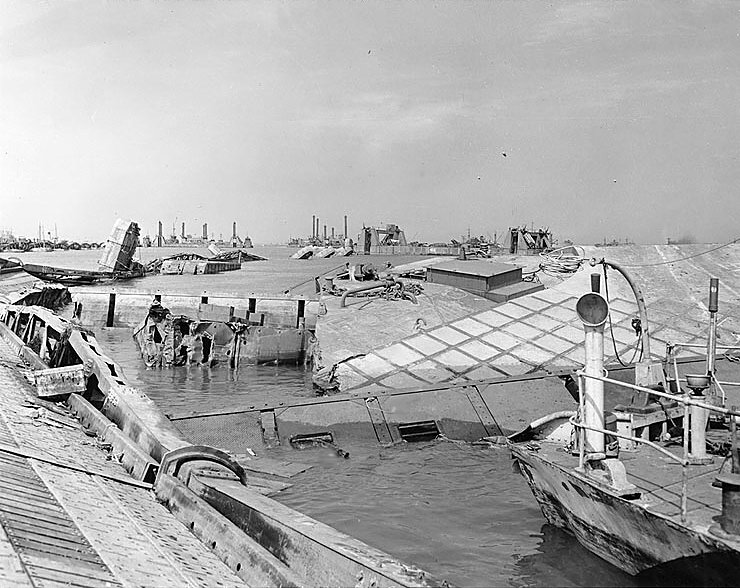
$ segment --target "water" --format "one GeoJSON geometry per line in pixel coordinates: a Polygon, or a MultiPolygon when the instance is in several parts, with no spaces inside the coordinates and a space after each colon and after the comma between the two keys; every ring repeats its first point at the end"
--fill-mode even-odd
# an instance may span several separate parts
{"type": "MultiPolygon", "coordinates": [[[[326,449],[296,450],[281,448],[271,451],[270,457],[304,461],[313,467],[291,480],[295,485],[276,497],[279,501],[430,572],[437,578],[461,586],[642,586],[683,584],[684,577],[672,572],[633,578],[589,553],[569,534],[547,525],[522,476],[513,472],[509,453],[501,448],[484,448],[461,443],[437,441],[389,448],[346,446],[351,456],[347,461],[326,449]]],[[[169,415],[225,409],[274,400],[314,395],[310,383],[310,371],[300,367],[251,366],[234,373],[226,369],[196,367],[146,370],[128,329],[99,329],[98,340],[122,366],[127,377],[150,396],[169,415]]],[[[313,277],[341,264],[342,260],[288,260],[288,248],[254,248],[256,253],[270,257],[270,261],[245,264],[241,271],[213,276],[153,276],[123,286],[134,289],[158,289],[188,293],[252,293],[277,294],[304,281],[303,293],[313,292],[313,277]]],[[[100,251],[23,254],[22,259],[65,267],[94,268],[100,251]]],[[[173,249],[146,249],[142,251],[143,261],[177,251],[173,249]]],[[[387,257],[371,259],[377,265],[383,265],[387,257]]],[[[390,259],[397,265],[403,261],[396,257],[390,259]]]]}

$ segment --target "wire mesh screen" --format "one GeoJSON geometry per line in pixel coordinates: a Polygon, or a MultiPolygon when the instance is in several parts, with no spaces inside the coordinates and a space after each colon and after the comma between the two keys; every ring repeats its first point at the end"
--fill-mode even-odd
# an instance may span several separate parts
{"type": "Polygon", "coordinates": [[[247,449],[260,449],[264,447],[259,419],[259,412],[249,412],[218,416],[191,418],[171,421],[191,443],[198,445],[207,445],[225,450],[234,454],[245,454],[247,449]]]}

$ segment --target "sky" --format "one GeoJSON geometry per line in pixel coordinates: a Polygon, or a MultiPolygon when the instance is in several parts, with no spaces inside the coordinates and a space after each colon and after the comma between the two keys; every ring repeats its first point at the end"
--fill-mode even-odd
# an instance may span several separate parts
{"type": "Polygon", "coordinates": [[[33,238],[40,224],[60,238],[104,240],[117,217],[138,221],[143,234],[155,235],[158,219],[170,233],[174,224],[198,236],[205,221],[214,235],[230,236],[232,220],[257,243],[276,243],[311,234],[311,215],[342,233],[345,213],[353,236],[365,225],[397,223],[410,241],[445,241],[466,234],[499,236],[510,226],[550,227],[556,238],[585,244],[627,238],[639,243],[663,243],[669,238],[691,237],[699,242],[726,242],[740,235],[740,2],[611,2],[342,0],[304,1],[31,1],[0,0],[0,228],[33,238]]]}

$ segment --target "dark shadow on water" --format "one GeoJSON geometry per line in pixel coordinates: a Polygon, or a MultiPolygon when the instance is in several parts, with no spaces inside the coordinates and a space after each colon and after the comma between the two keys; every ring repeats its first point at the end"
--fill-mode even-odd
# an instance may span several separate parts
{"type": "Polygon", "coordinates": [[[596,556],[579,544],[573,535],[555,526],[544,524],[540,531],[542,540],[534,553],[519,557],[515,565],[516,576],[512,581],[512,586],[641,586],[634,578],[596,556]]]}
{"type": "Polygon", "coordinates": [[[698,555],[675,562],[666,563],[646,571],[635,578],[639,581],[639,586],[736,586],[740,585],[740,555],[733,553],[722,554],[716,553],[698,555]]]}
{"type": "Polygon", "coordinates": [[[519,557],[514,568],[519,576],[512,581],[513,586],[597,586],[646,587],[737,586],[740,575],[740,557],[736,554],[705,554],[663,564],[635,576],[629,575],[598,557],[580,545],[573,535],[557,527],[545,523],[541,529],[542,541],[535,553],[519,557]]]}

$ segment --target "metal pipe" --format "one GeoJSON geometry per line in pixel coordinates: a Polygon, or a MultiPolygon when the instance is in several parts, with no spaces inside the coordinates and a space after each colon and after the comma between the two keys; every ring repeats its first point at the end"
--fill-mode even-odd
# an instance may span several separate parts
{"type": "Polygon", "coordinates": [[[632,290],[636,300],[640,317],[643,340],[643,351],[644,359],[651,359],[649,332],[649,327],[646,303],[643,295],[639,287],[628,272],[620,265],[602,258],[599,262],[593,259],[591,264],[600,263],[617,271],[625,278],[632,290]]]}
{"type": "Polygon", "coordinates": [[[712,380],[721,393],[722,406],[725,406],[726,402],[726,394],[722,385],[722,384],[726,384],[726,383],[716,380],[716,378],[712,377],[712,380]]]}
{"type": "MultiPolygon", "coordinates": [[[[702,406],[692,405],[690,409],[690,439],[691,449],[689,455],[689,459],[693,462],[703,462],[711,459],[706,452],[706,439],[705,434],[708,417],[708,410],[702,406]]],[[[705,395],[693,395],[694,398],[701,402],[705,399],[705,395]]],[[[684,426],[684,434],[686,434],[686,426],[684,426]]]]}
{"type": "Polygon", "coordinates": [[[342,295],[340,303],[340,307],[343,308],[345,307],[346,299],[349,296],[360,292],[364,292],[372,290],[386,287],[386,284],[370,284],[372,285],[361,286],[355,289],[350,290],[346,290],[342,295]]]}
{"type": "MultiPolygon", "coordinates": [[[[686,466],[688,462],[689,448],[689,437],[687,434],[687,429],[689,421],[689,405],[684,403],[683,430],[683,453],[684,465],[682,473],[681,509],[681,518],[682,522],[686,522],[687,510],[687,494],[688,474],[686,466]]],[[[676,385],[679,390],[679,375],[677,363],[675,355],[673,355],[674,376],[676,381],[676,385]]],[[[689,392],[687,388],[685,395],[684,400],[689,400],[689,392]]]]}
{"type": "MultiPolygon", "coordinates": [[[[604,383],[597,380],[586,380],[584,423],[593,427],[604,428],[604,383]]],[[[591,328],[586,327],[585,332],[585,342],[586,352],[585,369],[586,373],[597,374],[603,374],[603,329],[591,328]]],[[[590,452],[603,453],[605,449],[605,442],[604,435],[591,431],[592,434],[586,433],[586,442],[587,448],[590,452]]]]}
{"type": "MultiPolygon", "coordinates": [[[[603,375],[604,331],[604,325],[608,317],[609,310],[607,301],[599,294],[592,292],[581,297],[576,306],[576,311],[584,326],[585,340],[585,375],[598,376],[603,375]]],[[[583,420],[587,428],[585,444],[587,453],[605,454],[605,441],[604,434],[597,431],[597,429],[604,429],[605,422],[604,415],[604,383],[598,379],[590,378],[585,381],[585,394],[583,420]]]]}
{"type": "MultiPolygon", "coordinates": [[[[585,462],[585,435],[586,431],[583,427],[578,429],[579,453],[579,470],[583,471],[585,462]]],[[[585,384],[583,375],[578,374],[579,382],[579,417],[580,421],[583,421],[584,406],[585,384]]]]}
{"type": "MultiPolygon", "coordinates": [[[[673,345],[677,347],[698,348],[707,349],[707,344],[688,343],[674,342],[673,345]]],[[[740,350],[740,346],[715,345],[715,349],[730,350],[740,350]]]]}
{"type": "Polygon", "coordinates": [[[712,375],[715,370],[716,340],[717,321],[719,280],[711,277],[710,282],[709,303],[708,308],[710,315],[710,325],[707,346],[707,374],[712,375]]]}

